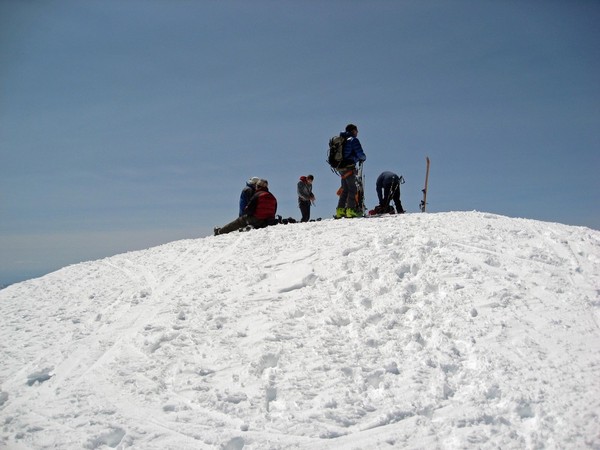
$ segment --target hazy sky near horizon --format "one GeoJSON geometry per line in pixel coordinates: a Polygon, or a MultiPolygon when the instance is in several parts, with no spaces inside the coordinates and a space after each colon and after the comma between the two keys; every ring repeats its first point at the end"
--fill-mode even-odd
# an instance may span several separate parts
{"type": "Polygon", "coordinates": [[[474,210],[600,228],[600,3],[595,1],[309,1],[88,0],[1,1],[0,9],[0,285],[37,276],[70,264],[181,239],[205,236],[237,215],[239,194],[249,176],[268,178],[282,216],[299,217],[295,192],[298,177],[312,172],[317,203],[311,216],[329,218],[335,210],[338,179],[325,164],[326,141],[350,122],[356,123],[367,158],[365,166],[367,206],[375,206],[375,179],[383,169],[403,174],[402,201],[408,212],[417,212],[424,180],[425,156],[432,158],[428,211],[474,210]]]}

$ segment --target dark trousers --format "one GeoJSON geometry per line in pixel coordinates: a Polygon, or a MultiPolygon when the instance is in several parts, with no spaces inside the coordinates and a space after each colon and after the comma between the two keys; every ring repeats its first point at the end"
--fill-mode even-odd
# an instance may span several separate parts
{"type": "Polygon", "coordinates": [[[310,212],[311,202],[309,201],[303,200],[299,200],[299,206],[301,213],[302,217],[301,218],[301,222],[308,222],[310,219],[310,212]]]}
{"type": "Polygon", "coordinates": [[[400,196],[400,191],[399,187],[393,188],[392,186],[384,188],[384,198],[381,206],[385,207],[389,206],[392,200],[394,201],[396,208],[397,212],[400,213],[404,211],[401,203],[400,196]]]}
{"type": "Polygon", "coordinates": [[[267,224],[267,220],[263,219],[257,219],[256,217],[244,215],[236,219],[220,228],[218,234],[224,234],[232,232],[245,227],[249,225],[255,228],[264,228],[267,224]]]}
{"type": "Polygon", "coordinates": [[[355,172],[355,168],[351,168],[340,173],[341,179],[341,194],[338,203],[338,208],[350,208],[355,209],[357,205],[356,202],[357,188],[355,172]]]}

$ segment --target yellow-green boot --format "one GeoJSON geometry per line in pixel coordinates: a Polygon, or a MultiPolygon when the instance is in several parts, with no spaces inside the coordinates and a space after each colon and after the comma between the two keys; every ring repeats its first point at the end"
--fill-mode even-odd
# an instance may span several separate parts
{"type": "Polygon", "coordinates": [[[335,218],[338,219],[344,217],[346,217],[346,208],[339,208],[339,206],[336,210],[336,214],[335,218]]]}
{"type": "Polygon", "coordinates": [[[361,217],[362,215],[355,209],[351,208],[347,208],[346,211],[346,217],[349,218],[361,217]]]}

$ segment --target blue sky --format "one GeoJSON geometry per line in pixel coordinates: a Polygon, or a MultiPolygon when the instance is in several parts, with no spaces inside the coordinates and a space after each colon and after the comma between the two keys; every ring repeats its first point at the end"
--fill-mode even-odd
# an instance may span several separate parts
{"type": "Polygon", "coordinates": [[[405,176],[401,199],[408,212],[417,212],[424,180],[425,156],[432,158],[428,211],[474,210],[600,228],[600,82],[600,3],[595,1],[226,1],[35,1],[1,0],[0,11],[0,285],[40,275],[67,265],[177,240],[204,236],[236,216],[240,190],[251,175],[267,178],[284,217],[299,217],[295,192],[298,177],[312,172],[317,203],[311,216],[327,218],[335,212],[338,179],[325,164],[327,140],[350,122],[357,124],[367,159],[365,166],[367,207],[376,204],[375,180],[380,172],[389,169],[405,176]]]}

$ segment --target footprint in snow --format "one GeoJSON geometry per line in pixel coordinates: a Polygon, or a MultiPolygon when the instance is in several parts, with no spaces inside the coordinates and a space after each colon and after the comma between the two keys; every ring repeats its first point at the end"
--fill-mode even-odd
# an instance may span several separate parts
{"type": "Polygon", "coordinates": [[[48,380],[52,377],[51,373],[53,369],[54,368],[46,368],[34,373],[33,373],[27,376],[27,384],[28,386],[32,386],[36,383],[41,383],[48,380]]]}
{"type": "Polygon", "coordinates": [[[239,437],[235,437],[228,441],[227,443],[223,444],[221,448],[224,450],[242,450],[245,445],[245,442],[243,438],[239,437]]]}

